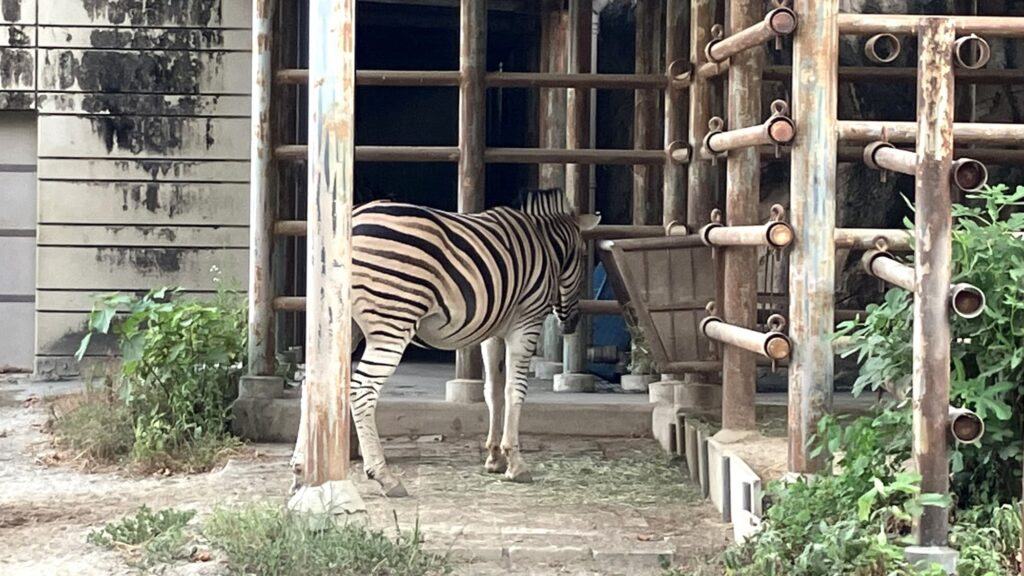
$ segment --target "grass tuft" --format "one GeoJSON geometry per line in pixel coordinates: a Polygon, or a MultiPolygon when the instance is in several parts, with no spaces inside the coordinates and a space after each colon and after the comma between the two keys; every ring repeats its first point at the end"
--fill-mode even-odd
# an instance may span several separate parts
{"type": "Polygon", "coordinates": [[[131,419],[127,409],[104,393],[93,389],[88,389],[83,393],[61,398],[53,404],[49,426],[53,433],[56,446],[72,454],[74,460],[83,460],[100,464],[111,464],[119,462],[131,452],[134,440],[131,419]]]}
{"type": "Polygon", "coordinates": [[[294,515],[279,507],[267,505],[252,505],[243,508],[215,510],[204,524],[203,534],[215,548],[223,552],[231,574],[249,574],[285,576],[422,576],[449,573],[452,569],[447,559],[421,550],[419,529],[392,540],[381,532],[368,529],[358,523],[339,524],[330,517],[304,517],[294,515]]]}
{"type": "Polygon", "coordinates": [[[139,567],[150,567],[160,563],[166,563],[183,556],[187,538],[185,527],[195,514],[194,511],[185,510],[165,509],[155,512],[142,505],[137,512],[119,521],[106,524],[103,528],[91,531],[87,537],[87,542],[106,548],[119,550],[127,555],[130,564],[139,567]]]}

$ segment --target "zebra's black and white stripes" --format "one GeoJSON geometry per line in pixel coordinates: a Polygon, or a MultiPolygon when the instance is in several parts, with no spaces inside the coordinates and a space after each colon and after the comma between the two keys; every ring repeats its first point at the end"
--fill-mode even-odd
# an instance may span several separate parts
{"type": "Polygon", "coordinates": [[[374,202],[356,208],[353,214],[352,320],[367,344],[352,374],[351,408],[368,476],[377,480],[389,496],[405,495],[404,486],[387,468],[376,429],[375,410],[381,387],[395,370],[408,344],[452,350],[482,343],[490,422],[487,469],[520,481],[530,478],[518,450],[518,416],[527,391],[526,375],[529,359],[534,353],[544,317],[554,310],[566,334],[574,331],[579,319],[579,302],[584,260],[581,231],[597,226],[599,215],[576,216],[562,190],[542,190],[525,193],[520,209],[501,207],[474,214],[456,214],[402,203],[374,202]],[[504,433],[499,447],[498,435],[501,424],[502,388],[504,392],[504,433]]]}

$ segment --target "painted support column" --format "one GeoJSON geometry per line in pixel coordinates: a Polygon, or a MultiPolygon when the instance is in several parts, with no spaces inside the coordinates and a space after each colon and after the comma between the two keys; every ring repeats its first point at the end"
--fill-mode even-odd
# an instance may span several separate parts
{"type": "MultiPolygon", "coordinates": [[[[460,41],[459,158],[458,209],[460,213],[481,212],[484,208],[485,180],[484,150],[486,145],[486,86],[487,0],[465,0],[461,2],[460,25],[460,41]]],[[[449,402],[476,403],[484,401],[483,366],[480,346],[457,350],[455,379],[446,383],[446,398],[449,402]]]]}
{"type": "MultiPolygon", "coordinates": [[[[921,475],[921,492],[947,494],[949,489],[948,428],[950,373],[950,355],[949,297],[951,273],[952,232],[950,175],[954,148],[953,125],[955,104],[952,52],[955,35],[953,23],[947,18],[923,18],[919,26],[917,165],[916,177],[915,252],[916,287],[914,300],[913,353],[913,406],[914,458],[917,470],[921,475]]],[[[955,552],[948,548],[948,509],[927,505],[914,523],[915,540],[920,547],[941,549],[937,556],[952,561],[955,568],[955,552]]],[[[908,549],[908,557],[920,554],[920,550],[908,549]]]]}
{"type": "Polygon", "coordinates": [[[792,106],[797,135],[791,153],[791,183],[790,222],[796,235],[790,254],[789,285],[789,334],[794,346],[789,367],[789,471],[797,473],[817,473],[822,462],[810,459],[808,441],[816,432],[819,420],[831,409],[834,368],[832,347],[835,277],[835,214],[837,147],[836,127],[838,68],[837,2],[833,0],[798,0],[793,7],[801,20],[794,37],[792,106]]]}
{"type": "Polygon", "coordinates": [[[308,233],[306,372],[303,390],[297,455],[301,458],[303,485],[289,503],[290,509],[350,514],[365,509],[353,483],[348,479],[349,459],[351,348],[352,335],[351,304],[351,218],[354,188],[355,70],[355,0],[310,0],[309,63],[310,88],[309,92],[308,233]]]}
{"type": "MultiPolygon", "coordinates": [[[[583,315],[575,334],[563,336],[563,373],[555,376],[554,387],[555,392],[588,392],[594,390],[594,377],[585,372],[587,347],[590,322],[589,315],[583,315]]],[[[591,66],[593,0],[569,0],[569,73],[589,73],[591,66]]],[[[567,104],[567,148],[572,149],[585,149],[590,147],[590,111],[591,89],[569,89],[567,104]]],[[[567,194],[575,209],[582,213],[590,210],[590,175],[588,166],[581,164],[568,164],[566,172],[567,194]]],[[[591,272],[588,268],[584,274],[581,290],[584,295],[590,295],[591,272]]]]}
{"type": "MultiPolygon", "coordinates": [[[[568,24],[568,13],[563,9],[561,0],[546,0],[542,19],[542,72],[563,73],[567,72],[568,24]]],[[[540,118],[540,147],[550,149],[566,149],[566,108],[567,90],[563,88],[542,88],[540,92],[541,111],[540,118]]],[[[544,349],[537,352],[543,356],[543,361],[537,365],[536,377],[548,379],[561,372],[563,367],[563,345],[562,336],[556,317],[552,314],[545,319],[543,338],[544,349]]],[[[564,164],[540,164],[539,169],[539,187],[543,189],[552,188],[566,189],[566,170],[564,164]]]]}
{"type": "MultiPolygon", "coordinates": [[[[723,392],[722,423],[724,430],[755,430],[756,357],[752,354],[732,345],[724,345],[723,350],[723,392]]],[[[723,316],[726,323],[753,330],[756,322],[757,288],[757,248],[733,246],[720,251],[724,259],[723,284],[723,316]]],[[[730,131],[763,123],[761,100],[761,76],[765,58],[763,49],[753,48],[733,55],[730,61],[728,90],[729,100],[727,124],[730,131]]],[[[760,176],[760,157],[758,147],[751,146],[732,150],[728,154],[726,189],[726,225],[731,226],[758,225],[758,211],[760,176]]],[[[762,5],[744,0],[730,0],[729,33],[734,34],[763,20],[762,5]]]]}
{"type": "Polygon", "coordinates": [[[271,96],[273,88],[273,24],[277,0],[255,0],[253,7],[252,42],[252,114],[250,198],[250,225],[248,355],[248,374],[252,376],[269,377],[274,375],[274,313],[272,306],[274,286],[271,268],[274,241],[273,227],[276,216],[275,208],[276,176],[273,155],[272,105],[271,96]]]}

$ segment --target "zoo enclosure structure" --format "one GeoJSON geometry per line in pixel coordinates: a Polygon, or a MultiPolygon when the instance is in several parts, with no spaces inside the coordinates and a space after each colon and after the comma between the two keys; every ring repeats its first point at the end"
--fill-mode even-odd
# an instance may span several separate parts
{"type": "MultiPolygon", "coordinates": [[[[589,74],[591,2],[576,0],[569,2],[568,72],[509,73],[485,71],[486,3],[462,1],[460,71],[405,72],[354,70],[354,39],[342,34],[343,67],[319,71],[331,79],[338,69],[346,73],[331,93],[320,83],[310,93],[326,99],[322,108],[311,107],[310,135],[319,144],[316,155],[303,143],[281,141],[279,118],[290,106],[283,87],[308,83],[311,72],[285,67],[274,39],[284,28],[272,0],[259,1],[254,23],[254,110],[250,298],[250,374],[256,377],[273,376],[274,312],[305,309],[307,300],[275,293],[275,237],[310,235],[309,287],[325,282],[318,306],[334,306],[340,314],[316,314],[309,338],[306,402],[324,408],[315,392],[331,380],[347,381],[347,319],[344,301],[347,229],[325,239],[325,215],[351,209],[353,162],[362,160],[458,162],[460,211],[482,210],[483,168],[486,162],[566,164],[569,195],[581,211],[590,207],[587,165],[599,163],[663,167],[663,225],[647,226],[634,210],[634,226],[602,226],[589,239],[602,241],[622,308],[659,340],[664,330],[652,313],[684,314],[693,329],[692,340],[721,342],[723,358],[703,357],[697,350],[660,346],[655,362],[663,373],[723,373],[722,425],[740,430],[753,428],[756,354],[777,362],[790,357],[789,469],[814,474],[819,464],[808,457],[807,438],[830,407],[834,359],[832,347],[836,248],[908,250],[912,244],[906,230],[840,229],[835,226],[836,162],[863,159],[871,167],[916,175],[921,226],[916,227],[917,267],[912,276],[876,253],[866,265],[869,272],[915,291],[915,348],[928,352],[914,366],[916,422],[934,433],[916,435],[915,456],[927,490],[946,492],[949,358],[948,308],[975,314],[985,300],[978,289],[949,286],[950,182],[970,191],[983,185],[986,171],[980,161],[1020,163],[1018,151],[970,148],[971,161],[953,161],[956,144],[1017,143],[1024,140],[1024,125],[952,123],[953,76],[977,83],[1019,78],[1019,71],[982,71],[987,48],[983,38],[1024,34],[1024,19],[838,14],[834,2],[809,0],[791,7],[781,2],[765,16],[743,1],[731,0],[728,37],[714,19],[718,3],[696,0],[689,4],[689,54],[685,54],[683,2],[665,0],[665,71],[661,74],[589,74]],[[458,85],[460,96],[459,147],[353,146],[354,85],[458,85]],[[844,78],[912,78],[913,69],[840,68],[837,61],[839,34],[871,34],[866,47],[872,62],[890,62],[900,35],[919,35],[918,123],[851,121],[837,119],[837,83],[844,78]],[[488,86],[569,88],[564,149],[551,145],[560,139],[558,113],[547,116],[540,148],[486,148],[483,93],[488,86]],[[665,113],[661,149],[644,148],[656,123],[650,106],[638,106],[634,151],[589,149],[589,91],[598,87],[662,91],[665,113]],[[661,287],[670,302],[655,311],[649,287],[636,284],[626,253],[690,249],[689,265],[714,263],[713,283],[694,287],[694,298],[681,305],[668,286],[661,287]],[[756,248],[791,248],[788,317],[768,317],[768,333],[757,332],[756,248]],[[756,221],[759,162],[780,153],[779,146],[789,146],[792,175],[789,223],[779,209],[768,224],[756,221]],[[794,37],[792,102],[774,102],[766,120],[760,111],[762,79],[787,79],[786,69],[765,68],[755,49],[786,34],[794,37]],[[310,160],[310,222],[278,219],[275,205],[282,182],[278,166],[310,160]],[[713,209],[712,166],[724,157],[727,169],[724,221],[713,209]],[[726,120],[715,116],[714,80],[727,72],[730,103],[726,120]],[[340,276],[324,281],[314,272],[337,256],[340,276]],[[916,154],[895,149],[901,143],[916,143],[916,154]],[[953,60],[967,70],[954,74],[953,60]]],[[[945,546],[946,511],[930,508],[917,524],[921,545],[945,546]]],[[[479,381],[480,358],[464,350],[457,360],[457,380],[479,381]]],[[[583,344],[567,338],[566,375],[582,371],[583,344]]],[[[347,0],[331,22],[354,34],[354,0],[347,0]]],[[[636,170],[634,206],[648,202],[649,174],[636,170]]],[[[321,35],[311,42],[310,54],[334,54],[321,35]]],[[[585,301],[585,312],[616,312],[613,306],[585,301]]],[[[337,422],[322,426],[319,438],[348,430],[337,422]]],[[[542,172],[542,186],[555,178],[542,172]]],[[[312,455],[306,470],[319,467],[312,455]]],[[[345,403],[334,391],[332,404],[345,403]]]]}

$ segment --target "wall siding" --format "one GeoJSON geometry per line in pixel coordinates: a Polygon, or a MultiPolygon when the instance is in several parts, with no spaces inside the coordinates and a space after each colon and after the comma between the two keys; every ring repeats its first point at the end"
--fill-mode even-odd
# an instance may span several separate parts
{"type": "MultiPolygon", "coordinates": [[[[94,294],[111,291],[141,292],[161,285],[181,286],[190,296],[207,297],[218,288],[216,276],[236,287],[245,287],[247,275],[250,82],[251,0],[45,0],[3,0],[3,6],[18,4],[21,13],[6,9],[0,20],[0,108],[22,107],[38,110],[38,206],[36,294],[36,373],[42,376],[64,376],[78,372],[71,358],[84,332],[94,294]]],[[[109,339],[94,340],[88,355],[101,356],[112,350],[109,339]]]]}

